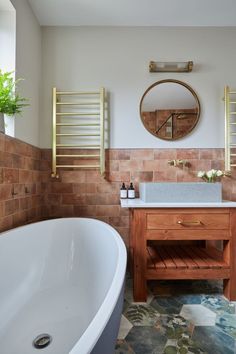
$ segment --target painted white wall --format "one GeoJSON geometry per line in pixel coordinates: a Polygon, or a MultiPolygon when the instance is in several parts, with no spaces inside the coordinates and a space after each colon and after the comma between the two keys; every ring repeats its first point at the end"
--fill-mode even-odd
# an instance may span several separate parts
{"type": "Polygon", "coordinates": [[[25,107],[21,116],[17,116],[15,120],[15,137],[34,145],[39,146],[39,131],[40,109],[40,100],[41,78],[42,73],[41,69],[41,53],[42,49],[41,46],[42,38],[41,29],[27,1],[28,0],[11,0],[12,3],[16,10],[16,78],[24,78],[25,80],[19,84],[19,92],[21,96],[29,98],[30,107],[25,107]]]}
{"type": "MultiPolygon", "coordinates": [[[[16,43],[15,39],[16,35],[16,15],[15,10],[12,5],[11,5],[12,9],[7,11],[0,11],[0,46],[1,50],[0,61],[0,69],[4,72],[15,71],[15,61],[16,43]]],[[[7,135],[13,136],[15,135],[14,130],[14,117],[5,117],[6,128],[5,129],[7,135]]],[[[9,2],[8,6],[12,3],[9,2]]]]}
{"type": "Polygon", "coordinates": [[[6,71],[13,71],[15,68],[15,11],[0,11],[0,45],[3,50],[1,51],[0,60],[0,66],[1,70],[6,71]]]}
{"type": "Polygon", "coordinates": [[[225,84],[236,88],[235,64],[236,60],[236,47],[231,44],[235,42],[236,34],[236,28],[185,28],[125,27],[44,27],[43,32],[43,86],[42,93],[43,107],[40,125],[40,146],[45,148],[51,146],[51,113],[52,109],[51,88],[55,86],[64,90],[74,90],[95,89],[103,86],[109,91],[110,109],[110,147],[115,148],[165,148],[169,147],[178,148],[211,148],[224,146],[224,110],[222,98],[225,84]],[[152,83],[168,78],[182,80],[191,86],[199,96],[202,111],[199,123],[193,133],[179,141],[169,142],[158,139],[145,130],[139,116],[139,103],[144,92],[152,83]],[[180,61],[193,60],[194,64],[193,73],[148,73],[149,60],[172,61],[180,61]]]}

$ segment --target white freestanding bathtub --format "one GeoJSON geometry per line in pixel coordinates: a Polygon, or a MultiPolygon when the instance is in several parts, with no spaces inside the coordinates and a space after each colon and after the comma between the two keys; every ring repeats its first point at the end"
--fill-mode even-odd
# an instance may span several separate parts
{"type": "Polygon", "coordinates": [[[123,288],[126,266],[126,250],[123,242],[118,233],[110,226],[98,220],[82,218],[64,218],[40,222],[17,228],[1,234],[0,239],[0,354],[7,354],[113,354],[121,315],[123,295],[123,288]]]}

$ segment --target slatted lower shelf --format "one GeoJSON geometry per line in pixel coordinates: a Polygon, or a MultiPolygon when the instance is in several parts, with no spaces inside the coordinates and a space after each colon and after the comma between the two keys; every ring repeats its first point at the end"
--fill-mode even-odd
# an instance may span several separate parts
{"type": "Polygon", "coordinates": [[[189,246],[147,246],[147,273],[146,275],[147,279],[187,279],[185,278],[194,279],[228,279],[230,274],[229,266],[223,259],[221,252],[214,248],[208,248],[189,246]]]}

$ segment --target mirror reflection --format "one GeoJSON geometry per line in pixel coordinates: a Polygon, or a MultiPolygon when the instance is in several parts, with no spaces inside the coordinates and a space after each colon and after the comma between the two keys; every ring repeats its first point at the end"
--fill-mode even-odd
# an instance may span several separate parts
{"type": "Polygon", "coordinates": [[[145,128],[151,133],[157,137],[166,140],[174,140],[182,138],[191,132],[198,122],[200,114],[200,104],[197,95],[190,86],[183,82],[175,80],[163,80],[155,83],[146,90],[140,102],[140,115],[145,128]]]}

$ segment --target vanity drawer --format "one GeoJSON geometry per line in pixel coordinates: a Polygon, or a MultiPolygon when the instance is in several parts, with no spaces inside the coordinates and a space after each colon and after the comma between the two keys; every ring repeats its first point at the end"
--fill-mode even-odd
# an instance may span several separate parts
{"type": "Polygon", "coordinates": [[[146,215],[146,224],[147,230],[175,229],[178,230],[185,229],[183,230],[190,229],[203,229],[220,230],[218,229],[224,230],[229,228],[229,214],[225,213],[210,214],[196,213],[179,213],[173,214],[159,213],[157,214],[153,213],[146,215]]]}

